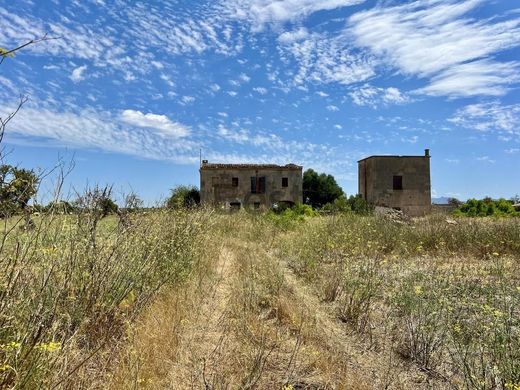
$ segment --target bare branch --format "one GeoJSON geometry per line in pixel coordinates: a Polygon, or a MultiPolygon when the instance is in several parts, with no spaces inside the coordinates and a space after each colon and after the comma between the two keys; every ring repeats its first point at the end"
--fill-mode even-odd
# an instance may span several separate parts
{"type": "Polygon", "coordinates": [[[21,108],[27,101],[28,97],[24,95],[20,95],[19,100],[19,102],[17,108],[4,119],[0,117],[0,144],[2,142],[7,124],[11,121],[21,108]]]}
{"type": "Polygon", "coordinates": [[[1,58],[0,59],[0,64],[2,64],[5,58],[6,58],[10,55],[28,46],[38,43],[51,40],[59,39],[62,37],[48,37],[46,33],[43,37],[35,39],[33,39],[15,48],[5,51],[1,51],[0,54],[1,58]]]}

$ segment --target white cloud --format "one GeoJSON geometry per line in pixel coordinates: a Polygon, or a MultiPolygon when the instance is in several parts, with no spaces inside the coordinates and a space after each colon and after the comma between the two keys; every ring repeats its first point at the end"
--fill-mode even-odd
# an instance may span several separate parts
{"type": "Polygon", "coordinates": [[[480,131],[494,131],[503,134],[515,135],[520,138],[520,104],[508,105],[502,105],[498,102],[493,102],[489,103],[480,103],[468,105],[457,110],[455,114],[449,119],[450,122],[462,127],[474,129],[480,131]]]}
{"type": "Polygon", "coordinates": [[[481,156],[476,158],[477,161],[486,162],[492,164],[494,164],[496,161],[492,159],[488,156],[481,156]]]}
{"type": "Polygon", "coordinates": [[[293,81],[296,86],[301,86],[309,82],[322,83],[339,83],[345,85],[365,81],[375,75],[373,58],[364,54],[356,52],[351,46],[349,40],[342,36],[331,37],[323,34],[313,34],[302,40],[280,45],[279,49],[285,62],[290,63],[291,59],[295,59],[298,70],[293,77],[293,81]]]}
{"type": "Polygon", "coordinates": [[[216,83],[211,85],[210,84],[210,89],[215,93],[219,91],[220,91],[221,87],[217,84],[216,83]]]}
{"type": "Polygon", "coordinates": [[[84,73],[87,69],[87,65],[83,65],[74,69],[71,74],[70,77],[71,80],[76,83],[81,81],[85,79],[84,73]]]}
{"type": "Polygon", "coordinates": [[[283,33],[278,37],[278,41],[283,44],[289,44],[294,42],[303,40],[309,37],[309,33],[307,29],[303,27],[300,27],[299,29],[292,31],[287,31],[283,33]]]}
{"type": "Polygon", "coordinates": [[[266,24],[281,24],[290,21],[294,21],[302,19],[315,12],[326,10],[331,10],[342,7],[350,6],[364,2],[364,0],[223,0],[224,8],[231,17],[240,20],[247,20],[251,25],[253,31],[261,31],[266,24]]]}
{"type": "Polygon", "coordinates": [[[341,125],[337,124],[333,126],[335,127],[334,128],[338,130],[344,129],[343,128],[341,125]]]}
{"type": "Polygon", "coordinates": [[[182,96],[181,100],[181,104],[185,105],[193,103],[195,100],[195,98],[191,96],[182,96]]]}
{"type": "Polygon", "coordinates": [[[322,91],[319,91],[315,93],[317,94],[317,95],[324,98],[329,96],[328,94],[322,91]]]}
{"type": "Polygon", "coordinates": [[[249,76],[244,73],[241,73],[239,76],[240,81],[245,82],[243,83],[247,83],[252,79],[249,76]]]}
{"type": "Polygon", "coordinates": [[[194,163],[198,160],[197,153],[197,145],[188,139],[178,142],[178,138],[188,134],[188,129],[184,126],[171,121],[164,116],[150,114],[144,115],[138,111],[126,110],[118,114],[86,108],[81,109],[76,106],[73,110],[65,111],[57,110],[50,107],[46,108],[28,106],[23,109],[23,115],[16,116],[11,124],[9,135],[9,142],[28,141],[37,144],[48,144],[74,147],[84,149],[97,149],[110,152],[127,154],[143,158],[174,161],[180,163],[194,163]]]}
{"type": "Polygon", "coordinates": [[[356,45],[367,48],[383,62],[391,64],[405,74],[429,78],[433,78],[431,84],[418,91],[422,93],[457,97],[487,94],[496,95],[505,93],[505,85],[518,81],[518,63],[502,64],[492,59],[493,55],[504,50],[520,45],[520,19],[498,22],[486,19],[477,21],[463,16],[483,2],[482,0],[445,1],[437,0],[421,0],[393,7],[377,6],[370,10],[357,13],[349,18],[346,34],[354,38],[356,45]]]}
{"type": "Polygon", "coordinates": [[[339,111],[339,108],[337,106],[333,105],[328,105],[326,108],[328,111],[335,112],[339,111]]]}
{"type": "Polygon", "coordinates": [[[515,154],[520,153],[520,148],[509,148],[511,149],[507,149],[504,151],[508,154],[515,154]]]}
{"type": "Polygon", "coordinates": [[[252,89],[254,90],[254,91],[261,95],[265,95],[269,92],[268,91],[266,88],[262,87],[256,87],[252,89]]]}
{"type": "Polygon", "coordinates": [[[155,131],[158,134],[165,137],[172,137],[179,138],[188,136],[190,132],[188,128],[178,123],[171,121],[167,116],[149,113],[144,115],[141,111],[137,111],[128,109],[122,112],[119,119],[124,123],[132,126],[151,129],[155,131]]]}
{"type": "Polygon", "coordinates": [[[411,100],[397,88],[393,87],[385,88],[379,88],[366,84],[361,87],[354,90],[348,93],[354,104],[361,106],[370,106],[374,108],[382,104],[403,104],[407,103],[411,100]]]}

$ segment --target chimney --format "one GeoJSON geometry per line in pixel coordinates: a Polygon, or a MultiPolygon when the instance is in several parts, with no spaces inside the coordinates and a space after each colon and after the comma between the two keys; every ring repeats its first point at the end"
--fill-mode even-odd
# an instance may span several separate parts
{"type": "Polygon", "coordinates": [[[425,149],[425,157],[430,157],[430,149],[425,149]]]}

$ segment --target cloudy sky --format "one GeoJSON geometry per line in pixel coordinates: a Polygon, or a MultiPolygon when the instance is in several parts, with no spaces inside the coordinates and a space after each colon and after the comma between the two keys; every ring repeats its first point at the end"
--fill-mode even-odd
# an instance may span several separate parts
{"type": "Polygon", "coordinates": [[[520,192],[520,4],[515,0],[165,0],[130,1],[114,0],[0,0],[0,47],[10,48],[45,34],[61,38],[31,46],[0,65],[0,115],[5,116],[22,92],[31,98],[8,128],[5,142],[10,151],[8,161],[28,167],[52,167],[58,159],[74,157],[76,167],[68,180],[77,188],[89,183],[110,183],[123,190],[132,189],[150,201],[165,195],[173,185],[198,183],[199,150],[211,162],[254,162],[295,163],[333,174],[349,195],[357,191],[357,160],[372,154],[422,154],[425,148],[431,148],[433,196],[478,197],[488,195],[509,197],[520,192]]]}

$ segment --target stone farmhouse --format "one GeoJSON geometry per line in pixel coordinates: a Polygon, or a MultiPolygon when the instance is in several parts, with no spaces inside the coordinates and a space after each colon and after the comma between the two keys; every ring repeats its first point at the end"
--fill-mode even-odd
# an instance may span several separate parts
{"type": "Polygon", "coordinates": [[[421,216],[427,214],[431,211],[430,153],[426,148],[424,156],[371,156],[358,161],[358,193],[369,203],[375,206],[386,207],[401,210],[406,214],[412,216],[421,216]]]}
{"type": "Polygon", "coordinates": [[[302,184],[302,167],[294,164],[281,165],[267,164],[226,164],[210,163],[203,159],[200,169],[200,186],[201,204],[218,205],[233,209],[245,208],[262,209],[270,208],[278,204],[292,205],[302,202],[303,195],[302,184]]]}

